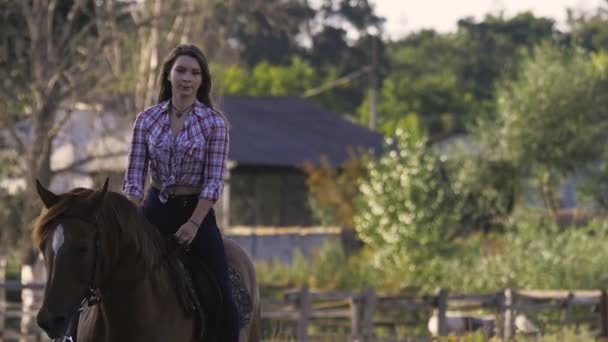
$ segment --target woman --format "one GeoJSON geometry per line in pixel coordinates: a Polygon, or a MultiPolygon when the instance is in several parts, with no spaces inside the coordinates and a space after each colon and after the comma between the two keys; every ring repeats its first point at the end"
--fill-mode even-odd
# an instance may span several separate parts
{"type": "Polygon", "coordinates": [[[227,121],[223,114],[214,109],[210,96],[212,83],[207,60],[200,49],[192,45],[180,45],[175,48],[164,62],[160,76],[160,90],[157,104],[139,114],[135,120],[128,164],[122,191],[135,203],[142,204],[146,174],[149,166],[151,172],[151,186],[143,202],[143,210],[148,219],[166,234],[173,234],[176,240],[187,247],[191,257],[201,259],[217,279],[223,301],[220,320],[223,324],[223,335],[220,341],[238,341],[238,316],[229,285],[227,261],[222,238],[216,222],[213,207],[222,192],[227,161],[229,138],[227,121]]]}

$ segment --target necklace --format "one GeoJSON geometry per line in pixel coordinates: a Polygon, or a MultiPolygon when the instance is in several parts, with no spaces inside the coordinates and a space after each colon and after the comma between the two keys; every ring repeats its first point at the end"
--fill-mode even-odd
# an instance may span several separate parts
{"type": "Polygon", "coordinates": [[[173,110],[176,117],[179,118],[180,118],[186,113],[193,107],[194,103],[181,110],[177,108],[171,102],[171,106],[173,110]]]}

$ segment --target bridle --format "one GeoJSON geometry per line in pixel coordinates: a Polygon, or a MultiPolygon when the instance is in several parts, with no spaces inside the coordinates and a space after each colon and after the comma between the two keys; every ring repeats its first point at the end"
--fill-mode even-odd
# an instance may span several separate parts
{"type": "Polygon", "coordinates": [[[61,215],[61,219],[75,219],[87,222],[89,224],[95,227],[94,240],[93,270],[92,270],[90,279],[88,285],[87,293],[81,301],[79,305],[70,316],[64,336],[51,340],[54,342],[74,342],[72,334],[75,330],[75,326],[78,317],[85,307],[85,303],[88,306],[93,306],[99,304],[101,301],[101,292],[99,286],[95,285],[95,279],[97,272],[98,259],[100,254],[100,232],[97,222],[84,218],[73,215],[61,215]]]}
{"type": "MultiPolygon", "coordinates": [[[[75,342],[72,335],[77,327],[75,325],[80,314],[85,309],[85,303],[87,307],[93,306],[102,303],[102,298],[100,286],[96,284],[96,276],[98,268],[98,259],[101,254],[100,249],[100,233],[99,226],[97,222],[89,219],[73,215],[60,215],[60,219],[74,219],[83,221],[95,227],[94,240],[95,248],[94,246],[93,268],[88,286],[87,293],[80,302],[80,304],[70,316],[64,336],[52,340],[52,342],[75,342]]],[[[177,253],[181,247],[187,252],[188,248],[178,244],[178,248],[169,249],[164,257],[160,258],[158,262],[151,267],[151,272],[149,272],[136,282],[143,281],[148,275],[156,272],[162,264],[166,262],[172,254],[177,253]]]]}

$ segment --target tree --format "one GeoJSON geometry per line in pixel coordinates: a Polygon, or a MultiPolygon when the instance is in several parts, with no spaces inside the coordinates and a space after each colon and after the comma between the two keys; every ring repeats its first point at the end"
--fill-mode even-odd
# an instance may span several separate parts
{"type": "Polygon", "coordinates": [[[606,73],[594,63],[590,55],[578,49],[566,49],[547,43],[539,47],[524,60],[518,78],[502,82],[497,93],[497,116],[485,118],[475,130],[482,139],[484,148],[496,155],[511,161],[520,167],[520,175],[533,175],[539,182],[542,195],[547,209],[552,217],[556,219],[556,210],[560,207],[554,190],[564,176],[572,175],[600,159],[607,139],[606,130],[608,126],[608,98],[606,73]]]}
{"type": "MultiPolygon", "coordinates": [[[[466,61],[466,54],[452,35],[442,35],[430,30],[425,30],[408,36],[400,41],[388,45],[388,53],[391,63],[391,71],[385,78],[382,86],[379,112],[381,126],[386,134],[393,134],[398,127],[404,128],[405,118],[411,115],[417,116],[428,128],[431,135],[462,130],[464,116],[473,112],[475,105],[474,96],[467,88],[462,86],[465,81],[460,77],[466,61]]],[[[366,118],[369,111],[369,98],[359,109],[360,117],[366,118]]]]}
{"type": "Polygon", "coordinates": [[[480,102],[486,100],[493,101],[494,97],[495,82],[504,77],[513,76],[518,67],[519,55],[522,51],[532,48],[542,41],[553,39],[557,34],[552,19],[535,17],[531,12],[526,12],[515,15],[511,18],[506,18],[502,15],[498,16],[489,15],[481,22],[477,23],[472,19],[463,19],[458,21],[458,32],[460,43],[468,53],[468,63],[462,71],[465,78],[470,81],[465,85],[472,91],[476,100],[480,102]]]}
{"type": "Polygon", "coordinates": [[[568,12],[568,22],[570,30],[569,37],[573,44],[580,46],[588,50],[593,51],[608,50],[608,9],[605,5],[597,8],[594,13],[589,14],[583,13],[576,13],[570,9],[568,12]]]}
{"type": "Polygon", "coordinates": [[[318,76],[313,68],[308,63],[298,56],[293,56],[289,65],[273,65],[265,61],[257,64],[250,70],[240,66],[234,65],[227,67],[219,65],[213,65],[213,72],[218,78],[218,86],[224,94],[235,95],[266,96],[299,96],[307,90],[315,86],[317,82],[318,76]]]}
{"type": "MultiPolygon", "coordinates": [[[[423,30],[409,35],[400,40],[388,43],[387,48],[390,64],[390,71],[383,80],[381,93],[380,110],[381,126],[386,133],[391,134],[399,127],[403,128],[412,122],[411,116],[418,116],[418,122],[427,127],[432,140],[466,131],[477,116],[494,112],[494,90],[496,82],[503,77],[513,77],[521,52],[531,48],[544,39],[552,39],[556,34],[551,19],[538,18],[529,13],[523,13],[509,18],[498,16],[487,16],[482,22],[477,22],[472,19],[463,19],[458,22],[458,29],[456,33],[440,34],[431,30],[423,30]]],[[[360,117],[365,117],[369,111],[369,98],[358,109],[360,117]]]]}
{"type": "Polygon", "coordinates": [[[31,263],[35,255],[30,248],[28,229],[32,219],[40,211],[34,188],[34,180],[38,179],[47,186],[55,173],[50,166],[52,143],[62,126],[70,118],[72,106],[79,101],[95,100],[94,91],[111,81],[112,73],[104,62],[110,59],[109,50],[121,37],[119,26],[129,23],[127,14],[129,3],[124,1],[52,1],[40,0],[15,2],[3,0],[0,4],[3,14],[1,18],[0,63],[0,103],[4,110],[0,117],[2,125],[10,132],[11,144],[5,144],[17,150],[19,172],[25,177],[25,187],[22,244],[24,248],[25,263],[31,263]],[[16,123],[26,119],[28,132],[24,135],[17,131],[16,123]]]}

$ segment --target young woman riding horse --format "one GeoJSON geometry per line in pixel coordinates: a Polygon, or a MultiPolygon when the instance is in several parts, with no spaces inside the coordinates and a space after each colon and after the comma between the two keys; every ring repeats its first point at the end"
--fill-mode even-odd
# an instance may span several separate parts
{"type": "MultiPolygon", "coordinates": [[[[179,299],[184,295],[175,289],[172,268],[175,264],[170,242],[147,220],[140,209],[123,195],[107,191],[107,181],[101,191],[79,188],[60,195],[55,194],[37,183],[38,193],[45,207],[34,225],[33,238],[43,254],[48,276],[43,302],[37,318],[38,324],[53,339],[64,336],[79,315],[78,342],[191,342],[198,341],[195,326],[195,316],[179,299]]],[[[234,268],[242,281],[242,285],[251,300],[251,319],[240,331],[240,341],[259,341],[259,294],[253,264],[243,250],[230,239],[224,239],[230,266],[234,268]]],[[[205,315],[217,315],[217,312],[205,312],[205,315]]]]}

